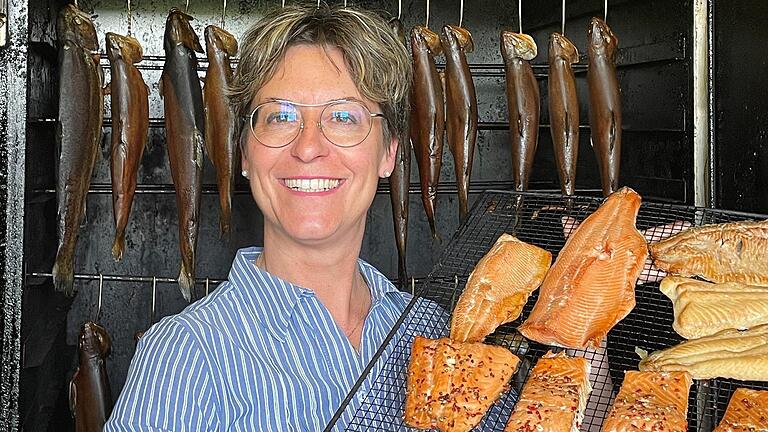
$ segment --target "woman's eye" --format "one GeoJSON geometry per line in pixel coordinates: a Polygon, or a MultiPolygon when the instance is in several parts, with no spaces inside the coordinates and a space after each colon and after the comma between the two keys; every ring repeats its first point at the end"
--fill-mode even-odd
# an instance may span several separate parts
{"type": "Polygon", "coordinates": [[[294,122],[297,120],[297,116],[295,112],[277,112],[267,115],[267,123],[273,124],[278,123],[283,123],[294,122]]]}
{"type": "Polygon", "coordinates": [[[351,112],[347,111],[335,111],[331,113],[331,118],[333,122],[343,124],[354,124],[358,123],[357,119],[351,112]]]}

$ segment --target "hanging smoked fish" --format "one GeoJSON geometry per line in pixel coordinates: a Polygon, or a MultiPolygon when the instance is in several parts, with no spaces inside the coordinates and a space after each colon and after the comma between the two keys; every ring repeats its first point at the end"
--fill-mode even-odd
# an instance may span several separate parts
{"type": "Polygon", "coordinates": [[[540,110],[539,91],[538,85],[529,61],[537,56],[537,47],[532,37],[526,34],[507,31],[501,31],[501,51],[505,66],[506,91],[508,102],[509,127],[512,153],[513,186],[515,191],[524,191],[528,189],[528,183],[538,142],[538,134],[540,110]]]}
{"type": "Polygon", "coordinates": [[[203,52],[198,38],[190,24],[192,17],[173,7],[167,18],[164,41],[166,60],[160,80],[160,93],[163,98],[166,127],[166,139],[171,171],[175,188],[179,215],[179,237],[182,262],[178,281],[183,295],[187,301],[191,301],[195,270],[195,254],[200,217],[199,217],[205,129],[205,116],[200,83],[197,73],[197,61],[195,52],[203,52]]]}
{"type": "Polygon", "coordinates": [[[445,75],[446,131],[448,144],[454,158],[455,172],[458,191],[460,221],[464,221],[468,212],[468,193],[473,162],[474,150],[477,137],[478,111],[474,84],[465,54],[474,50],[474,46],[471,34],[466,28],[446,24],[443,28],[441,42],[446,60],[445,75]]]}
{"type": "Polygon", "coordinates": [[[575,186],[579,139],[579,109],[574,72],[571,65],[579,62],[579,55],[575,45],[563,34],[555,32],[550,36],[549,53],[549,76],[548,80],[549,102],[550,130],[554,147],[554,153],[563,194],[574,195],[575,186]]]}
{"type": "Polygon", "coordinates": [[[438,239],[435,223],[435,211],[436,197],[442,160],[445,114],[442,88],[433,57],[441,53],[440,37],[424,26],[415,26],[411,32],[411,44],[414,66],[414,76],[411,95],[410,135],[419,170],[422,199],[433,239],[438,239]]]}
{"type": "Polygon", "coordinates": [[[59,243],[54,266],[52,272],[55,289],[69,295],[73,295],[74,270],[73,265],[75,249],[80,225],[85,217],[86,199],[102,135],[103,105],[102,72],[99,62],[99,50],[97,34],[89,15],[81,11],[75,5],[69,4],[62,8],[57,21],[57,31],[59,42],[59,103],[57,136],[58,156],[56,190],[58,209],[58,237],[59,243]]]}
{"type": "MultiPolygon", "coordinates": [[[[407,128],[399,137],[394,169],[389,178],[391,200],[396,243],[398,254],[398,272],[400,284],[404,285],[407,280],[406,247],[407,243],[409,208],[409,195],[411,152],[411,145],[407,128]]],[[[389,21],[394,33],[404,46],[407,46],[405,32],[402,22],[397,17],[389,21]]],[[[409,112],[399,114],[406,118],[406,126],[409,112]]],[[[408,107],[409,102],[404,105],[408,107]]]]}
{"type": "Polygon", "coordinates": [[[111,347],[111,339],[104,328],[90,321],[83,324],[78,340],[79,364],[77,369],[70,382],[69,391],[69,403],[71,412],[75,419],[75,432],[100,432],[111,413],[113,405],[106,367],[106,359],[111,347]]]}
{"type": "Polygon", "coordinates": [[[216,170],[220,207],[220,232],[224,235],[229,236],[231,215],[231,196],[234,183],[234,177],[237,148],[237,134],[235,116],[226,93],[226,89],[231,82],[233,75],[230,62],[231,57],[236,55],[238,50],[238,44],[234,36],[222,28],[210,24],[205,30],[206,49],[209,65],[206,73],[204,90],[205,116],[205,142],[208,156],[211,160],[216,170]]]}
{"type": "Polygon", "coordinates": [[[149,90],[135,64],[142,60],[143,50],[136,38],[110,33],[106,33],[107,53],[110,62],[111,80],[106,89],[106,93],[111,95],[112,130],[111,141],[111,166],[113,211],[116,230],[112,251],[113,258],[117,261],[121,259],[124,251],[125,233],[137,183],[137,173],[147,140],[149,122],[148,99],[149,90]]]}
{"type": "Polygon", "coordinates": [[[591,142],[596,155],[602,183],[603,194],[607,196],[618,189],[619,179],[622,129],[620,91],[616,73],[615,59],[618,41],[606,23],[601,19],[593,17],[588,33],[588,51],[589,65],[587,75],[587,79],[589,91],[589,117],[591,132],[591,142]]]}

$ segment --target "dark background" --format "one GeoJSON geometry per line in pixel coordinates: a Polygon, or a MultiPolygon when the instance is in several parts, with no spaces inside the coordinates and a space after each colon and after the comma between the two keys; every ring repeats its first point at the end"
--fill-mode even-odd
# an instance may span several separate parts
{"type": "MultiPolygon", "coordinates": [[[[49,276],[29,276],[24,279],[21,332],[20,423],[25,430],[66,430],[72,426],[66,402],[66,387],[76,365],[76,336],[83,321],[96,318],[98,284],[92,275],[177,278],[179,264],[177,214],[165,147],[162,108],[157,88],[162,63],[162,30],[168,9],[184,3],[134,0],[133,34],[144,46],[145,60],[139,65],[150,88],[150,139],[139,172],[139,186],[128,227],[126,252],[121,263],[113,263],[110,252],[113,230],[108,157],[111,128],[104,128],[102,157],[97,161],[87,207],[87,221],[81,228],[76,260],[78,296],[69,300],[53,292],[49,276]]],[[[623,109],[622,183],[635,188],[645,199],[693,204],[692,1],[615,1],[609,3],[608,22],[619,40],[618,70],[623,109]]],[[[714,3],[714,116],[715,206],[768,214],[768,150],[766,143],[765,59],[762,53],[768,34],[762,24],[768,16],[768,6],[758,1],[714,3]]],[[[57,89],[55,17],[63,2],[29,0],[28,4],[28,87],[6,89],[4,102],[27,92],[26,171],[23,255],[26,274],[50,273],[56,249],[55,154],[55,119],[59,103],[57,89]]],[[[480,122],[470,199],[487,188],[511,188],[506,100],[499,44],[499,31],[518,28],[517,2],[466,2],[463,25],[472,31],[477,51],[468,55],[478,95],[480,122]]],[[[202,291],[205,278],[224,279],[236,249],[262,243],[262,220],[245,183],[239,180],[233,200],[233,233],[230,241],[219,238],[217,199],[212,166],[206,160],[197,263],[198,289],[202,291]]],[[[134,348],[133,334],[150,326],[151,282],[104,281],[99,321],[110,333],[113,344],[108,368],[114,397],[120,393],[134,348]]],[[[416,162],[412,164],[408,262],[410,276],[426,277],[459,222],[451,154],[445,150],[436,222],[444,243],[432,242],[419,195],[416,162]]],[[[532,62],[540,84],[542,114],[539,141],[530,187],[539,190],[559,190],[548,125],[546,77],[548,35],[560,29],[561,1],[523,2],[522,31],[534,35],[540,53],[532,62]]],[[[583,60],[576,69],[582,123],[577,183],[578,194],[597,195],[600,183],[588,134],[586,72],[586,29],[590,16],[603,14],[603,0],[567,1],[565,33],[578,47],[583,60]]],[[[397,278],[397,261],[387,183],[382,182],[369,214],[362,256],[391,278],[397,278]]],[[[103,53],[105,31],[125,33],[127,13],[123,1],[80,1],[80,8],[93,13],[103,53]]],[[[279,1],[241,1],[228,3],[226,28],[239,37],[247,25],[279,1]]],[[[186,305],[174,283],[157,283],[156,319],[181,311],[186,305]]],[[[202,39],[204,25],[220,23],[221,4],[192,0],[189,7],[197,33],[202,39]]],[[[432,1],[430,28],[459,21],[459,1],[432,1]]],[[[4,132],[8,106],[0,102],[0,157],[5,170],[9,164],[7,149],[18,145],[4,132]]],[[[425,3],[404,0],[402,18],[407,28],[424,21],[425,3]]],[[[366,1],[358,4],[396,15],[396,1],[366,1]]],[[[0,52],[0,66],[12,64],[8,49],[0,52]]],[[[13,298],[3,303],[7,319],[16,304],[13,298]]],[[[8,352],[13,332],[5,331],[3,351],[8,352]]],[[[3,234],[20,227],[5,224],[3,234]]],[[[6,206],[5,188],[0,188],[0,198],[6,206]]]]}

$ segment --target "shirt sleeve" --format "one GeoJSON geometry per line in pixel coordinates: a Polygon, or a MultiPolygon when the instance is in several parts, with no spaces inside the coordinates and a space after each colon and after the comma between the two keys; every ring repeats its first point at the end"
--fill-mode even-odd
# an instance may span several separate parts
{"type": "Polygon", "coordinates": [[[199,431],[218,430],[218,402],[213,391],[213,384],[207,360],[194,336],[183,323],[168,319],[157,324],[142,337],[130,365],[126,382],[111,415],[104,428],[104,432],[141,431],[199,431]]]}

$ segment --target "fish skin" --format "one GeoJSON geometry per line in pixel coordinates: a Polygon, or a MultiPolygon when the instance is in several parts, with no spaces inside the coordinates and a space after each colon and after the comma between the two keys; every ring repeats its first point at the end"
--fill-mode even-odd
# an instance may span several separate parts
{"type": "Polygon", "coordinates": [[[662,270],[682,276],[698,276],[713,282],[739,282],[753,285],[768,286],[768,220],[762,221],[744,221],[701,226],[689,229],[667,239],[650,245],[650,250],[656,266],[662,270]]]}
{"type": "Polygon", "coordinates": [[[113,404],[106,366],[106,358],[111,348],[111,339],[104,328],[90,321],[83,324],[78,341],[79,365],[69,384],[69,403],[71,412],[75,420],[75,431],[80,432],[94,432],[101,431],[113,408],[113,404]]]}
{"type": "Polygon", "coordinates": [[[57,132],[58,155],[56,192],[57,198],[58,237],[59,243],[54,266],[52,270],[55,291],[62,291],[69,296],[74,295],[74,254],[80,226],[84,219],[87,196],[93,170],[98,154],[102,135],[103,107],[102,72],[99,62],[97,34],[89,16],[70,3],[62,8],[57,21],[57,30],[59,41],[59,104],[57,132]]]}
{"type": "Polygon", "coordinates": [[[641,273],[648,254],[646,241],[642,233],[634,226],[641,200],[640,196],[630,188],[624,187],[607,198],[599,208],[584,220],[568,239],[541,285],[538,300],[528,318],[519,328],[520,332],[529,339],[545,344],[575,349],[598,348],[601,341],[615,324],[622,320],[635,306],[634,287],[641,273]]]}
{"type": "Polygon", "coordinates": [[[529,296],[541,283],[550,267],[552,256],[550,252],[536,246],[521,241],[509,234],[502,234],[474,268],[454,309],[451,322],[451,339],[462,342],[479,342],[495,331],[498,326],[513,321],[518,318],[529,296]]]}
{"type": "Polygon", "coordinates": [[[113,211],[116,231],[112,251],[113,259],[118,262],[122,257],[124,251],[125,233],[132,205],[137,182],[137,173],[148,138],[149,117],[148,100],[149,90],[139,70],[133,65],[142,61],[143,49],[136,38],[110,33],[106,33],[107,53],[110,63],[111,81],[107,88],[111,98],[112,127],[111,142],[111,167],[113,211]]]}
{"type": "Polygon", "coordinates": [[[509,127],[511,144],[513,181],[513,188],[518,191],[524,191],[528,189],[528,183],[538,142],[538,135],[540,110],[539,87],[529,61],[537,56],[537,47],[532,37],[526,34],[501,31],[501,50],[505,68],[506,93],[508,102],[509,127]]]}
{"type": "Polygon", "coordinates": [[[445,123],[445,108],[441,83],[435,64],[434,57],[442,52],[439,36],[424,26],[415,26],[411,32],[411,44],[414,66],[414,76],[411,95],[410,135],[419,171],[422,200],[425,210],[433,239],[438,239],[435,223],[436,198],[442,161],[445,123]]]}
{"type": "Polygon", "coordinates": [[[554,153],[561,185],[562,194],[573,195],[575,191],[576,172],[579,144],[579,108],[575,77],[572,66],[580,61],[578,51],[572,42],[562,34],[555,32],[550,37],[548,57],[549,65],[549,76],[548,81],[550,129],[554,147],[554,153]]]}
{"type": "Polygon", "coordinates": [[[478,113],[477,100],[474,84],[465,54],[474,50],[474,44],[471,35],[467,29],[451,25],[445,25],[442,30],[441,43],[446,62],[445,68],[446,136],[450,150],[453,155],[456,181],[458,190],[459,210],[460,221],[464,221],[468,213],[468,193],[473,162],[474,153],[477,137],[478,113]]]}
{"type": "MultiPolygon", "coordinates": [[[[400,285],[404,287],[407,282],[407,267],[406,256],[409,210],[409,195],[411,155],[411,144],[409,136],[410,131],[406,128],[401,135],[397,137],[398,141],[394,168],[388,180],[390,185],[390,193],[396,242],[398,253],[398,272],[400,285]]],[[[399,19],[394,18],[388,21],[393,31],[403,45],[407,46],[405,31],[403,24],[399,19]]],[[[406,108],[411,103],[409,99],[406,108]]],[[[407,111],[406,116],[411,115],[407,111]]],[[[408,120],[404,123],[408,126],[408,120]]]]}
{"type": "Polygon", "coordinates": [[[762,390],[763,391],[744,388],[738,388],[732,395],[725,413],[719,425],[713,432],[742,432],[763,431],[768,430],[768,391],[762,390]]]}
{"type": "Polygon", "coordinates": [[[205,143],[208,156],[216,170],[220,209],[220,233],[229,238],[231,227],[231,198],[236,171],[235,166],[237,162],[238,136],[237,123],[233,109],[226,94],[226,90],[233,80],[233,75],[230,59],[238,53],[238,43],[234,36],[222,28],[212,25],[205,27],[206,52],[209,64],[207,69],[203,91],[205,110],[205,143]]]}
{"type": "Polygon", "coordinates": [[[187,301],[192,300],[195,271],[195,252],[198,234],[205,128],[205,114],[195,52],[204,52],[197,37],[189,22],[194,18],[173,7],[167,19],[164,42],[166,60],[161,77],[160,91],[163,98],[166,127],[166,139],[171,171],[176,191],[177,205],[179,213],[179,237],[182,262],[178,281],[182,294],[187,301]]]}
{"type": "Polygon", "coordinates": [[[620,90],[617,78],[615,62],[618,40],[605,22],[599,18],[593,17],[588,32],[588,51],[589,64],[587,74],[587,78],[589,93],[589,116],[591,135],[591,142],[596,155],[602,183],[603,195],[607,196],[618,189],[621,157],[621,144],[622,132],[620,90]]]}

